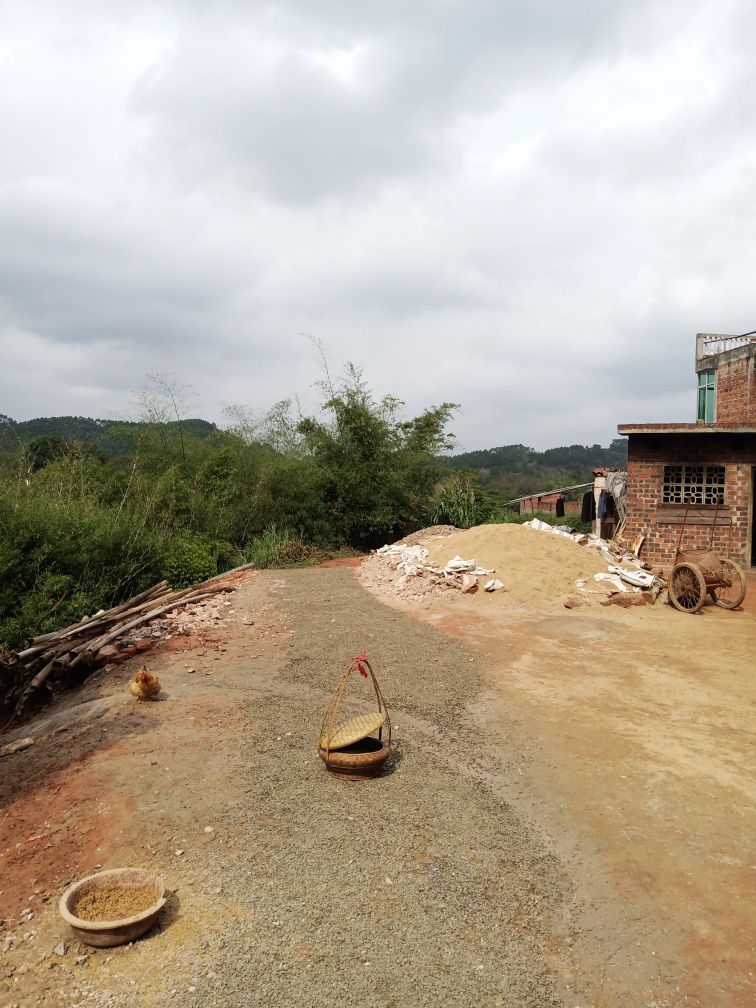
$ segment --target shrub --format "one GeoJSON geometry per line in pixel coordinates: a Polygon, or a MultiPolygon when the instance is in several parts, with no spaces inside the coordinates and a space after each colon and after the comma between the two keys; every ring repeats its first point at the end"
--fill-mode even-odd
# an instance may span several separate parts
{"type": "Polygon", "coordinates": [[[316,558],[317,552],[313,547],[305,545],[299,537],[291,535],[288,530],[279,530],[273,523],[261,535],[254,538],[248,545],[244,552],[247,561],[262,569],[266,568],[299,566],[316,558]]]}
{"type": "MultiPolygon", "coordinates": [[[[59,443],[44,434],[30,449],[13,436],[0,444],[0,641],[0,646],[16,647],[27,637],[73,622],[88,613],[120,603],[164,577],[178,590],[240,564],[242,556],[259,567],[305,565],[346,546],[361,548],[393,540],[424,525],[441,471],[436,456],[451,445],[445,430],[455,407],[446,402],[409,420],[400,418],[400,403],[390,396],[376,401],[353,368],[340,388],[330,388],[320,417],[296,419],[289,403],[280,404],[258,423],[239,423],[230,432],[203,431],[201,422],[180,419],[180,395],[161,377],[145,400],[146,422],[108,428],[106,455],[66,438],[59,443]]],[[[0,433],[8,424],[0,415],[0,433]]],[[[93,424],[101,435],[105,425],[93,424]]]]}
{"type": "Polygon", "coordinates": [[[322,497],[331,519],[334,539],[359,549],[379,545],[419,527],[427,520],[428,503],[441,470],[434,456],[451,444],[446,428],[456,406],[445,402],[405,422],[399,418],[400,401],[390,396],[376,401],[364,383],[358,370],[350,367],[342,384],[323,405],[325,419],[303,418],[298,425],[303,447],[322,474],[320,485],[322,497]]]}
{"type": "Polygon", "coordinates": [[[158,580],[164,546],[164,533],[148,527],[136,527],[119,519],[112,511],[87,502],[67,500],[30,491],[20,500],[0,490],[0,644],[15,648],[26,638],[78,620],[86,614],[119,602],[158,580]]]}
{"type": "Polygon", "coordinates": [[[214,577],[218,570],[217,556],[209,545],[200,540],[185,537],[176,540],[171,544],[164,557],[162,571],[162,575],[176,591],[214,577]]]}

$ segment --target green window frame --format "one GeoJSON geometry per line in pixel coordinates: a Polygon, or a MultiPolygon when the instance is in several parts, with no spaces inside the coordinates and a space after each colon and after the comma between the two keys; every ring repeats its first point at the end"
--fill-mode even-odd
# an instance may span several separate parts
{"type": "Polygon", "coordinates": [[[716,412],[716,371],[715,369],[698,372],[698,406],[697,419],[707,423],[711,423],[715,422],[716,412]]]}

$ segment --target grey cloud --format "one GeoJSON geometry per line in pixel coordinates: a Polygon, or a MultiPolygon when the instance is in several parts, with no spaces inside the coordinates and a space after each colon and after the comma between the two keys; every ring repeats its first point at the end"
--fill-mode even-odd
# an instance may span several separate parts
{"type": "Polygon", "coordinates": [[[209,321],[222,312],[230,281],[210,263],[196,260],[185,246],[155,237],[156,222],[119,219],[119,209],[103,206],[64,189],[0,193],[0,229],[5,237],[0,247],[0,315],[25,329],[44,332],[49,339],[87,343],[103,339],[127,340],[149,346],[151,340],[169,344],[185,344],[206,338],[209,321]]]}
{"type": "Polygon", "coordinates": [[[0,411],[21,417],[55,412],[124,413],[145,371],[167,371],[196,389],[205,415],[220,421],[223,402],[242,401],[259,408],[298,392],[306,412],[316,408],[317,358],[302,331],[324,339],[332,365],[355,359],[378,392],[405,398],[409,414],[444,399],[463,403],[455,428],[466,448],[518,441],[544,448],[560,442],[608,440],[620,420],[691,419],[693,338],[696,330],[742,331],[756,327],[752,314],[753,70],[746,40],[755,20],[752,5],[734,0],[725,12],[712,0],[622,3],[435,2],[367,4],[284,0],[274,3],[137,3],[81,4],[72,16],[54,3],[14,7],[0,98],[0,126],[12,156],[0,163],[0,411]]]}
{"type": "MultiPolygon", "coordinates": [[[[606,48],[615,44],[628,14],[618,6],[586,0],[568,8],[543,2],[526,5],[479,0],[468,4],[305,5],[290,3],[268,5],[274,23],[291,31],[267,57],[260,56],[258,31],[264,20],[254,21],[245,5],[233,27],[224,22],[213,48],[207,46],[204,21],[193,31],[190,25],[160,65],[143,79],[135,95],[135,107],[153,119],[156,143],[183,182],[190,186],[226,179],[285,201],[305,202],[325,196],[341,197],[379,184],[446,168],[451,152],[444,133],[459,117],[497,106],[529,80],[554,80],[601,43],[606,48]],[[356,66],[354,76],[338,74],[326,64],[336,46],[346,60],[352,53],[356,66]]],[[[637,4],[633,16],[641,19],[646,4],[637,4]]]]}

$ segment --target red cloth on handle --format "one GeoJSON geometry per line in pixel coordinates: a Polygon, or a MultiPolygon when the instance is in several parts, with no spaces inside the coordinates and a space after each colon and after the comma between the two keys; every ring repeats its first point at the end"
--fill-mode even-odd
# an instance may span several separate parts
{"type": "Polygon", "coordinates": [[[353,657],[352,669],[358,670],[363,677],[367,678],[369,673],[364,664],[368,661],[368,656],[365,652],[365,654],[353,657]]]}

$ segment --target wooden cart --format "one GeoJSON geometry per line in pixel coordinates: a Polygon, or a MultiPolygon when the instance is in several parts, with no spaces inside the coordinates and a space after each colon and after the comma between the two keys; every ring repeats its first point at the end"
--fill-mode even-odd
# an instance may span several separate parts
{"type": "Polygon", "coordinates": [[[717,605],[727,609],[735,609],[743,602],[746,592],[746,584],[743,572],[737,564],[728,558],[721,557],[712,549],[717,513],[715,509],[709,548],[701,551],[681,551],[680,546],[687,519],[687,507],[678,542],[675,561],[668,579],[668,596],[673,606],[684,612],[695,612],[701,609],[708,594],[717,605]]]}

